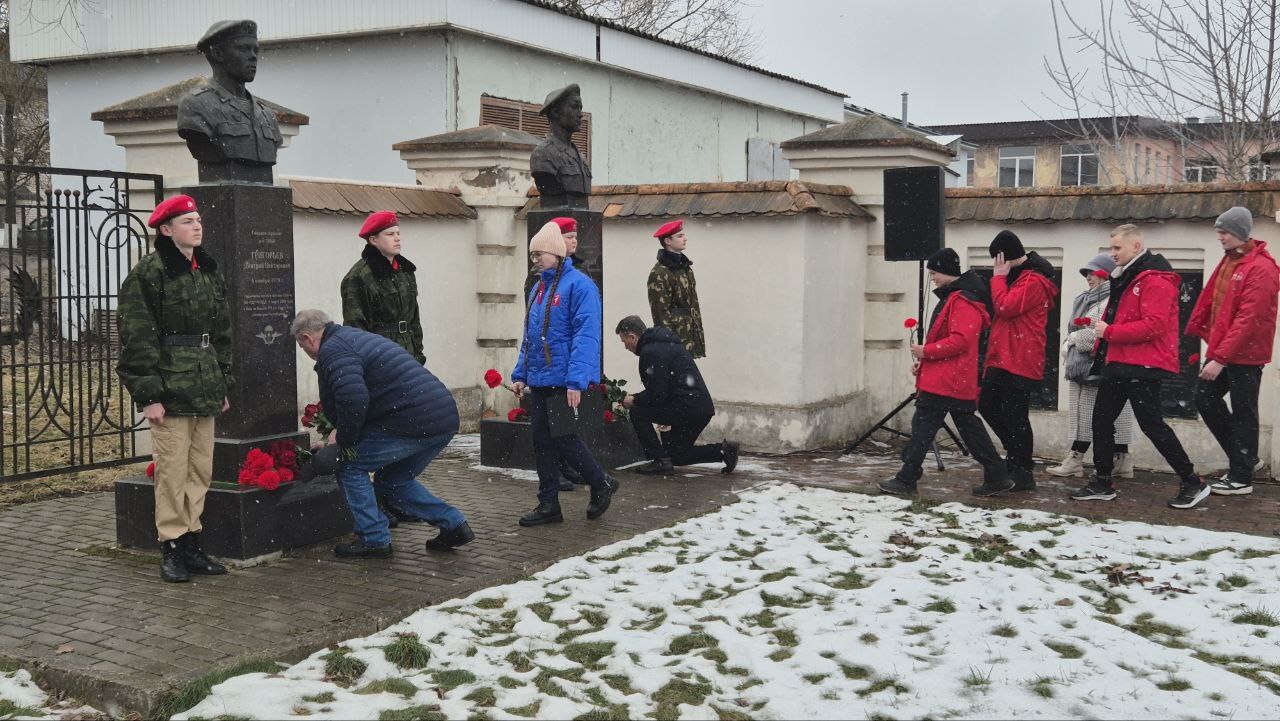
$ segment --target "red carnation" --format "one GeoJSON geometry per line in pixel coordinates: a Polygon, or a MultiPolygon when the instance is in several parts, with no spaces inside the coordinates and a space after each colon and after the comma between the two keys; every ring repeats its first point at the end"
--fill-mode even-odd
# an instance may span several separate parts
{"type": "Polygon", "coordinates": [[[1073,325],[1082,327],[1092,325],[1092,319],[1085,317],[1077,317],[1072,320],[1073,325]]]}
{"type": "Polygon", "coordinates": [[[267,470],[258,475],[257,480],[257,484],[268,490],[275,490],[279,487],[281,480],[279,473],[273,470],[267,470]]]}
{"type": "Polygon", "coordinates": [[[145,473],[148,478],[153,478],[155,473],[155,463],[151,462],[147,467],[145,473]]]}
{"type": "Polygon", "coordinates": [[[1190,365],[1194,365],[1198,363],[1200,359],[1200,354],[1196,353],[1190,356],[1186,362],[1190,365]]]}
{"type": "Polygon", "coordinates": [[[286,468],[282,468],[277,471],[281,482],[288,482],[293,481],[295,477],[294,472],[286,468]]]}
{"type": "Polygon", "coordinates": [[[609,386],[603,382],[599,384],[599,390],[603,395],[607,396],[609,391],[609,386]]]}
{"type": "Polygon", "coordinates": [[[484,379],[489,388],[493,389],[502,384],[503,376],[495,369],[491,368],[486,371],[484,375],[484,379]]]}
{"type": "Polygon", "coordinates": [[[604,412],[604,421],[607,423],[611,423],[615,421],[615,417],[612,411],[606,409],[604,412]]]}
{"type": "Polygon", "coordinates": [[[524,420],[527,418],[528,414],[526,410],[522,408],[514,408],[509,411],[507,417],[509,422],[519,422],[524,420]]]}
{"type": "Polygon", "coordinates": [[[255,472],[251,469],[246,467],[241,469],[238,475],[238,483],[241,485],[254,485],[255,477],[256,477],[255,472]]]}
{"type": "Polygon", "coordinates": [[[274,459],[269,455],[256,448],[249,451],[246,457],[244,466],[254,471],[260,472],[270,470],[274,467],[275,463],[274,459]]]}
{"type": "Polygon", "coordinates": [[[913,317],[904,320],[903,327],[907,329],[911,329],[915,328],[918,324],[918,320],[913,317]]]}

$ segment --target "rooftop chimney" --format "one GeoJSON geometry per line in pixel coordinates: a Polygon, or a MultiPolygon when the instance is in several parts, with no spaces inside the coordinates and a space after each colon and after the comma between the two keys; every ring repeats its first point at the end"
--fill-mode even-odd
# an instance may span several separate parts
{"type": "Polygon", "coordinates": [[[908,92],[902,92],[901,95],[902,100],[901,123],[903,127],[906,127],[908,123],[907,117],[908,113],[908,92]]]}

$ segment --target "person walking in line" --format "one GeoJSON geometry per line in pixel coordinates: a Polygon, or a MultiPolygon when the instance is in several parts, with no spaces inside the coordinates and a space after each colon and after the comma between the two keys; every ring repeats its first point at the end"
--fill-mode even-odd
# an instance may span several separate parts
{"type": "Polygon", "coordinates": [[[549,221],[530,240],[530,259],[539,270],[539,280],[530,291],[517,362],[511,375],[513,388],[519,398],[529,393],[531,432],[539,481],[537,508],[519,519],[520,526],[533,526],[564,521],[557,495],[560,491],[560,458],[564,458],[591,487],[587,519],[597,519],[607,511],[620,482],[608,476],[578,435],[574,421],[583,392],[601,379],[601,300],[598,288],[566,258],[567,250],[558,224],[549,221]]]}
{"type": "Polygon", "coordinates": [[[647,281],[648,295],[653,325],[666,327],[680,337],[694,359],[706,356],[705,339],[695,278],[692,268],[692,262],[685,254],[688,242],[683,226],[683,221],[678,219],[662,225],[654,234],[662,246],[647,281]]]}
{"type": "Polygon", "coordinates": [[[426,542],[427,550],[446,551],[468,543],[475,538],[462,513],[427,490],[417,479],[457,432],[460,423],[456,404],[447,388],[400,345],[383,336],[332,322],[323,311],[311,309],[298,312],[290,331],[302,351],[316,362],[321,408],[336,428],[325,441],[343,449],[336,476],[353,517],[356,540],[334,546],[334,555],[344,558],[388,558],[393,554],[389,519],[375,501],[379,491],[400,510],[441,529],[437,537],[426,542]]]}
{"type": "Polygon", "coordinates": [[[615,332],[626,349],[639,357],[639,368],[643,391],[625,396],[622,402],[629,412],[629,419],[650,462],[636,469],[641,474],[671,476],[675,467],[703,463],[723,463],[722,473],[732,473],[738,462],[739,444],[726,439],[720,443],[695,445],[715,413],[714,403],[696,363],[680,339],[668,329],[660,327],[647,328],[639,316],[631,315],[618,322],[615,332]],[[668,427],[660,439],[654,428],[655,423],[668,427]]]}
{"type": "MultiPolygon", "coordinates": [[[[1060,465],[1047,468],[1046,473],[1060,477],[1083,477],[1085,470],[1084,458],[1092,443],[1092,413],[1102,376],[1092,373],[1093,357],[1096,335],[1091,326],[1074,325],[1063,344],[1064,369],[1068,385],[1070,435],[1072,442],[1069,452],[1060,465]]],[[[1116,265],[1107,254],[1099,254],[1079,270],[1089,288],[1076,297],[1072,305],[1072,320],[1087,318],[1093,321],[1101,318],[1110,294],[1110,275],[1116,265]]],[[[1116,421],[1114,478],[1133,478],[1133,463],[1127,447],[1133,440],[1134,420],[1131,404],[1126,403],[1116,421]]]]}
{"type": "Polygon", "coordinates": [[[1263,241],[1252,239],[1252,212],[1238,205],[1219,215],[1214,227],[1224,254],[1197,301],[1185,331],[1207,342],[1195,396],[1196,406],[1204,422],[1229,458],[1229,472],[1211,487],[1213,495],[1245,495],[1253,492],[1253,476],[1262,465],[1258,457],[1259,411],[1258,403],[1263,367],[1271,361],[1277,321],[1277,296],[1280,291],[1280,269],[1263,241]],[[1230,395],[1230,411],[1223,398],[1230,395]]]}
{"type": "Polygon", "coordinates": [[[911,344],[917,391],[910,438],[902,454],[903,465],[895,476],[878,484],[882,492],[898,495],[914,495],[923,472],[922,463],[949,413],[973,458],[983,466],[985,482],[971,490],[977,496],[990,496],[1012,490],[1014,485],[1004,461],[996,451],[982,422],[975,413],[978,394],[978,347],[981,334],[989,323],[990,315],[985,300],[985,282],[972,270],[961,274],[958,254],[953,249],[943,248],[925,262],[939,302],[934,308],[925,344],[911,344]]]}
{"type": "Polygon", "coordinates": [[[424,337],[420,316],[416,266],[401,254],[401,232],[397,217],[392,211],[376,211],[367,217],[357,235],[366,241],[360,259],[351,268],[341,282],[341,292],[344,324],[384,336],[401,346],[421,364],[425,364],[424,337]]]}
{"type": "Polygon", "coordinates": [[[1059,292],[1053,280],[1054,268],[1036,252],[1026,252],[1018,235],[1003,229],[990,243],[989,252],[995,263],[990,288],[994,318],[989,333],[979,407],[982,418],[994,431],[1004,447],[1009,472],[1015,483],[1014,491],[1035,490],[1033,453],[1034,441],[1030,417],[1030,396],[1041,384],[1044,372],[1048,314],[1059,292]]]}
{"type": "Polygon", "coordinates": [[[234,382],[232,371],[232,334],[226,282],[214,258],[204,249],[201,217],[193,197],[178,194],[157,205],[147,224],[156,231],[153,253],[142,257],[125,278],[119,292],[118,323],[121,347],[117,369],[122,381],[150,428],[154,460],[155,521],[162,552],[160,577],[167,582],[188,582],[191,574],[220,576],[227,568],[211,560],[201,548],[202,512],[212,479],[215,417],[231,408],[227,397],[234,382]]]}
{"type": "Polygon", "coordinates": [[[1210,495],[1210,490],[1198,474],[1173,430],[1164,422],[1161,397],[1163,380],[1178,372],[1178,295],[1181,281],[1165,258],[1146,249],[1143,232],[1134,224],[1124,224],[1111,231],[1110,254],[1117,267],[1112,274],[1112,290],[1102,318],[1091,322],[1098,339],[1093,368],[1103,378],[1096,398],[1092,422],[1095,474],[1086,486],[1070,495],[1073,500],[1113,500],[1117,495],[1112,482],[1115,436],[1115,423],[1125,403],[1130,402],[1139,427],[1180,478],[1179,490],[1167,505],[1179,509],[1191,509],[1210,495]]]}

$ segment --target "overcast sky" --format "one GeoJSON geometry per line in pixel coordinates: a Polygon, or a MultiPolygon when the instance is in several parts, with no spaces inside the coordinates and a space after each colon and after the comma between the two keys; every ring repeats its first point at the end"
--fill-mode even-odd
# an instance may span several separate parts
{"type": "Polygon", "coordinates": [[[908,120],[922,124],[1005,121],[1069,116],[1044,95],[1056,92],[1044,69],[1042,56],[1057,53],[1049,0],[749,0],[755,6],[746,10],[762,38],[755,64],[847,94],[849,102],[898,116],[901,109],[900,92],[910,92],[908,120]]]}

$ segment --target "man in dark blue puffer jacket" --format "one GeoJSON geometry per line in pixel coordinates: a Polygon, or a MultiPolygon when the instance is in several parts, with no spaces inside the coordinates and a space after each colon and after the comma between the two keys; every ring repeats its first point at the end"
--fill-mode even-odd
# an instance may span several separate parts
{"type": "Polygon", "coordinates": [[[404,349],[387,338],[355,328],[337,325],[321,310],[302,310],[292,323],[291,333],[304,352],[316,362],[322,410],[336,428],[325,442],[338,444],[343,453],[336,475],[353,516],[357,540],[333,548],[338,557],[387,558],[392,554],[389,520],[378,508],[373,487],[377,486],[398,508],[441,529],[440,535],[426,543],[427,550],[448,550],[470,542],[475,537],[460,511],[430,493],[416,479],[458,431],[459,421],[456,404],[446,387],[404,349]]]}

